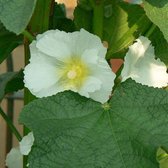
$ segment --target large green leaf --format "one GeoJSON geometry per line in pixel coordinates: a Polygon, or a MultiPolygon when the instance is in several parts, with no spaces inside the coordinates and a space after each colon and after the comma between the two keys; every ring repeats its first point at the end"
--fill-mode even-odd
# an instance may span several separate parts
{"type": "Polygon", "coordinates": [[[0,75],[0,103],[1,101],[5,95],[5,94],[20,90],[21,88],[22,90],[24,86],[23,79],[23,72],[22,70],[18,72],[8,72],[0,75]]]}
{"type": "Polygon", "coordinates": [[[0,0],[0,19],[1,21],[8,30],[13,32],[17,34],[18,34],[22,33],[28,24],[29,21],[33,13],[35,7],[36,1],[37,0],[0,0]]]}
{"type": "Polygon", "coordinates": [[[144,4],[144,8],[148,17],[149,17],[151,21],[157,25],[163,33],[166,40],[168,41],[168,0],[143,0],[144,4]]]}
{"type": "Polygon", "coordinates": [[[158,147],[163,146],[168,149],[168,92],[164,90],[151,88],[137,84],[133,80],[129,80],[117,88],[109,104],[102,105],[99,103],[83,97],[75,93],[69,92],[60,93],[55,96],[35,100],[25,107],[21,113],[20,122],[23,123],[32,130],[35,136],[35,141],[34,146],[28,160],[30,168],[103,168],[158,168],[158,164],[156,160],[156,152],[158,147]]]}
{"type": "Polygon", "coordinates": [[[0,63],[2,63],[5,59],[13,50],[14,49],[20,44],[22,43],[22,38],[23,40],[22,36],[17,36],[13,33],[11,33],[5,29],[3,25],[0,22],[0,63]]]}
{"type": "Polygon", "coordinates": [[[155,50],[155,54],[157,58],[159,58],[168,66],[168,43],[165,39],[162,33],[159,29],[160,28],[156,28],[152,35],[148,38],[152,41],[152,45],[154,46],[155,50]]]}

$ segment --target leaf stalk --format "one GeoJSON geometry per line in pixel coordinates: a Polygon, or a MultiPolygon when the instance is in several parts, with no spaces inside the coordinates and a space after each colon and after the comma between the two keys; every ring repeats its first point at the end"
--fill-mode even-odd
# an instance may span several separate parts
{"type": "Polygon", "coordinates": [[[22,33],[31,43],[34,39],[35,41],[35,37],[32,35],[31,34],[31,33],[26,30],[25,29],[22,33]]]}

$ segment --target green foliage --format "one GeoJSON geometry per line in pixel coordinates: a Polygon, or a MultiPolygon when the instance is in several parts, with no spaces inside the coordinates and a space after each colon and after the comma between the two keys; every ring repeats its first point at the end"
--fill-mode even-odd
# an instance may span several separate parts
{"type": "Polygon", "coordinates": [[[30,154],[28,162],[30,168],[85,168],[109,168],[113,167],[118,168],[158,168],[158,164],[156,160],[156,151],[159,146],[164,146],[168,149],[168,116],[167,112],[168,108],[168,93],[164,90],[151,88],[137,84],[133,80],[128,80],[116,89],[108,105],[103,106],[99,103],[80,96],[78,94],[71,92],[60,93],[55,96],[35,100],[25,107],[21,113],[20,122],[23,123],[32,130],[35,136],[35,143],[32,151],[30,154]]]}
{"type": "Polygon", "coordinates": [[[74,22],[78,31],[79,30],[82,28],[83,28],[88,31],[91,32],[92,32],[92,23],[93,15],[92,17],[93,11],[91,10],[87,10],[81,7],[82,6],[78,6],[75,8],[74,15],[74,22]]]}
{"type": "Polygon", "coordinates": [[[144,4],[144,8],[148,17],[149,17],[152,22],[158,26],[163,33],[166,40],[168,41],[168,13],[167,15],[168,11],[168,0],[143,0],[144,4]]]}
{"type": "Polygon", "coordinates": [[[8,93],[9,93],[20,90],[21,88],[22,90],[24,86],[23,79],[23,72],[22,70],[18,72],[8,72],[0,75],[0,102],[1,102],[4,96],[8,93]]]}
{"type": "Polygon", "coordinates": [[[112,13],[110,17],[106,17],[104,21],[104,30],[104,40],[108,41],[109,43],[109,48],[107,56],[108,60],[110,58],[123,58],[129,45],[131,45],[136,38],[145,33],[150,26],[151,23],[145,15],[145,13],[143,9],[138,5],[134,5],[126,3],[122,2],[124,3],[115,4],[111,6],[112,10],[111,8],[112,13]]]}
{"type": "Polygon", "coordinates": [[[36,2],[36,0],[0,0],[0,19],[1,21],[8,30],[13,32],[17,34],[18,34],[22,33],[28,24],[28,22],[29,22],[34,10],[36,2]]]}
{"type": "MultiPolygon", "coordinates": [[[[147,17],[145,15],[143,8],[138,5],[134,5],[123,2],[114,3],[114,1],[105,1],[104,6],[103,37],[102,41],[107,41],[109,45],[109,51],[108,49],[107,59],[114,58],[122,58],[125,56],[126,50],[131,43],[141,34],[144,34],[147,30],[150,27],[151,23],[147,17]]],[[[75,15],[74,20],[75,24],[78,29],[83,28],[93,33],[93,23],[92,25],[93,19],[93,9],[87,9],[84,5],[79,3],[79,5],[75,10],[74,17],[75,15]]]]}
{"type": "Polygon", "coordinates": [[[74,23],[70,18],[69,20],[66,16],[66,12],[65,5],[63,4],[59,4],[55,3],[54,12],[53,16],[50,22],[50,29],[57,29],[62,30],[67,32],[71,32],[75,31],[75,27],[74,23]]]}
{"type": "Polygon", "coordinates": [[[22,43],[22,36],[17,36],[13,33],[10,32],[6,30],[2,24],[1,22],[0,24],[0,63],[2,63],[17,46],[22,43]]]}
{"type": "Polygon", "coordinates": [[[32,17],[29,23],[28,28],[29,31],[34,33],[35,34],[43,33],[44,32],[48,30],[49,28],[49,19],[51,14],[51,10],[53,10],[52,3],[53,0],[37,0],[36,6],[32,17]]]}
{"type": "Polygon", "coordinates": [[[159,162],[160,166],[160,168],[168,168],[168,153],[164,150],[161,148],[160,147],[157,151],[157,161],[159,162]]]}
{"type": "Polygon", "coordinates": [[[162,61],[168,66],[168,43],[165,39],[162,33],[159,29],[160,28],[156,28],[152,35],[148,38],[151,40],[152,44],[153,45],[155,49],[155,53],[156,57],[161,59],[161,61],[162,61]]]}
{"type": "Polygon", "coordinates": [[[78,6],[80,6],[85,10],[90,11],[88,10],[92,10],[92,4],[90,2],[93,0],[78,0],[78,6]]]}

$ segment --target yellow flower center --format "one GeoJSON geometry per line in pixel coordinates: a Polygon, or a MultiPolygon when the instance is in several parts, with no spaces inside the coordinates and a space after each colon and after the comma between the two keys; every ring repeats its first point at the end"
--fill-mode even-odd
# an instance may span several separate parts
{"type": "Polygon", "coordinates": [[[67,59],[66,64],[64,68],[63,77],[65,80],[65,87],[68,89],[72,89],[72,88],[76,89],[80,88],[83,84],[86,78],[89,74],[89,70],[85,63],[81,61],[81,59],[77,57],[73,57],[73,59],[68,60],[67,59]]]}

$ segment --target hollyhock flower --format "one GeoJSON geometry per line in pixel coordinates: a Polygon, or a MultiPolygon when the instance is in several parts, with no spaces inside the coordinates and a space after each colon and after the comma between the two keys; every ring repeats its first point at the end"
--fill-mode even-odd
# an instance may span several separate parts
{"type": "Polygon", "coordinates": [[[20,142],[19,143],[19,147],[13,148],[11,150],[7,155],[6,160],[6,166],[8,166],[8,168],[22,168],[23,166],[23,155],[28,155],[30,153],[32,145],[33,145],[34,141],[34,137],[32,132],[31,131],[28,135],[24,136],[20,142]]]}
{"type": "Polygon", "coordinates": [[[158,59],[155,59],[154,48],[151,44],[151,41],[147,38],[142,36],[138,38],[134,44],[129,47],[129,51],[127,53],[125,57],[124,67],[121,74],[122,80],[123,81],[124,81],[129,78],[131,78],[137,82],[142,84],[155,87],[160,87],[158,88],[164,87],[168,85],[168,79],[167,68],[165,64],[158,59]]]}
{"type": "Polygon", "coordinates": [[[31,54],[30,63],[25,67],[24,74],[25,74],[24,79],[25,86],[31,91],[31,93],[38,97],[47,97],[66,90],[71,90],[79,93],[79,94],[88,98],[91,98],[102,103],[106,102],[111,94],[112,88],[114,84],[115,75],[112,71],[105,59],[105,55],[107,50],[101,42],[100,38],[82,29],[80,31],[69,33],[57,30],[51,30],[37,36],[37,40],[33,42],[30,46],[30,50],[31,54]]]}

